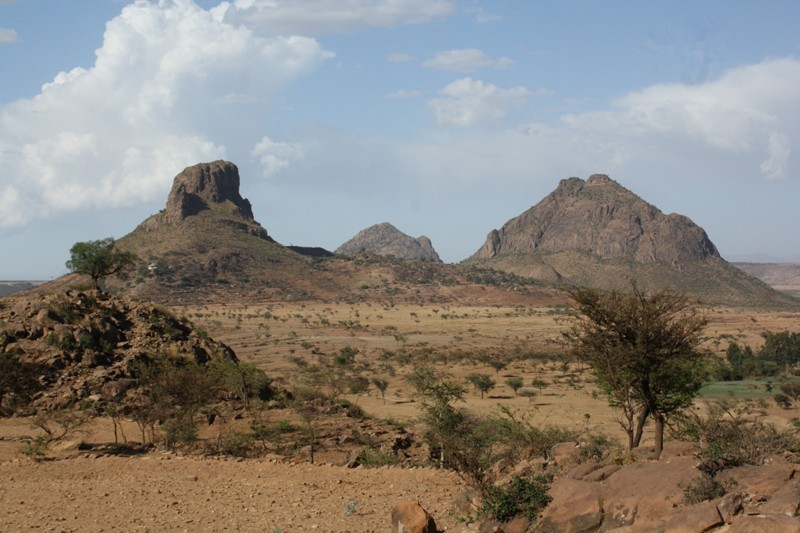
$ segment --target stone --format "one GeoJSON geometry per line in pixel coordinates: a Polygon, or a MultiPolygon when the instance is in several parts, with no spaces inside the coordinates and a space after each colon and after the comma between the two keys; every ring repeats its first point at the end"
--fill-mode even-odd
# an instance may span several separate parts
{"type": "Polygon", "coordinates": [[[730,524],[735,516],[741,512],[743,507],[743,498],[741,493],[737,492],[729,493],[717,500],[717,509],[726,524],[730,524]]]}
{"type": "Polygon", "coordinates": [[[664,531],[668,531],[671,533],[702,533],[723,525],[725,523],[717,509],[716,503],[710,501],[701,503],[688,507],[678,509],[665,519],[664,524],[664,531]]]}
{"type": "Polygon", "coordinates": [[[760,514],[758,515],[744,515],[737,517],[731,525],[726,529],[726,533],[800,533],[800,518],[777,514],[766,515],[760,514]]]}
{"type": "Polygon", "coordinates": [[[695,466],[696,461],[688,456],[652,462],[631,464],[619,470],[603,483],[603,505],[605,514],[601,531],[635,524],[638,528],[651,524],[655,525],[672,511],[683,499],[683,492],[681,488],[687,486],[699,473],[695,466]]]}
{"type": "Polygon", "coordinates": [[[621,469],[623,467],[620,465],[611,464],[613,465],[607,465],[594,471],[582,478],[586,481],[595,482],[599,482],[607,479],[613,474],[621,469]]]}
{"type": "Polygon", "coordinates": [[[771,514],[784,514],[790,516],[796,516],[800,508],[800,479],[794,478],[787,482],[774,493],[759,509],[762,513],[771,514]]]}
{"type": "Polygon", "coordinates": [[[794,475],[794,466],[787,463],[776,463],[759,466],[745,465],[721,471],[716,475],[716,480],[723,485],[734,485],[736,492],[746,492],[753,501],[765,501],[787,482],[794,475]]]}
{"type": "Polygon", "coordinates": [[[557,479],[551,486],[549,493],[553,499],[543,512],[537,524],[535,531],[543,533],[549,533],[573,531],[594,531],[603,523],[604,514],[602,504],[602,488],[596,484],[568,478],[557,479]]]}
{"type": "Polygon", "coordinates": [[[397,503],[393,509],[391,514],[392,526],[392,533],[436,533],[437,529],[433,517],[423,508],[419,502],[407,500],[397,503]]]}
{"type": "Polygon", "coordinates": [[[567,477],[578,480],[582,480],[586,478],[586,476],[602,468],[604,466],[593,461],[589,461],[578,465],[573,468],[567,473],[567,477]]]}
{"type": "Polygon", "coordinates": [[[565,442],[563,443],[558,443],[551,448],[549,457],[551,461],[560,466],[565,467],[569,465],[573,465],[578,463],[580,459],[580,450],[574,442],[565,442]]]}
{"type": "Polygon", "coordinates": [[[517,517],[505,523],[504,523],[502,527],[503,533],[525,533],[530,531],[532,525],[531,521],[524,517],[517,517]]]}

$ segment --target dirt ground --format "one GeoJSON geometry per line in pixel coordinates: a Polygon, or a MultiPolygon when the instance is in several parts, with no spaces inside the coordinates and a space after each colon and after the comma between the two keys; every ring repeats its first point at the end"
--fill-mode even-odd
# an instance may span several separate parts
{"type": "MultiPolygon", "coordinates": [[[[419,500],[444,531],[463,531],[463,518],[451,509],[454,498],[467,486],[453,473],[427,468],[402,469],[394,467],[348,469],[321,458],[321,464],[309,464],[301,454],[290,458],[275,456],[243,460],[174,455],[159,451],[126,456],[108,455],[95,451],[55,450],[53,459],[36,462],[22,455],[23,439],[36,434],[25,420],[3,420],[0,429],[0,531],[110,532],[115,531],[369,532],[390,530],[390,511],[396,502],[406,499],[419,500]]],[[[255,307],[208,306],[176,309],[215,337],[231,345],[241,360],[255,363],[272,378],[291,385],[298,357],[313,363],[319,353],[331,354],[345,346],[355,347],[376,373],[390,378],[385,404],[375,391],[359,397],[349,397],[374,417],[408,421],[419,414],[413,391],[403,379],[411,364],[393,354],[429,349],[439,353],[456,350],[512,353],[517,347],[541,354],[556,353],[563,311],[544,308],[369,305],[278,304],[255,307]]],[[[518,360],[498,372],[482,363],[456,358],[439,363],[459,377],[475,371],[493,375],[498,385],[484,398],[470,389],[464,405],[478,412],[492,412],[502,403],[529,414],[535,422],[598,430],[623,438],[613,412],[595,392],[588,373],[573,366],[565,371],[556,360],[539,361],[534,358],[518,360]],[[532,400],[517,396],[504,382],[510,376],[523,377],[527,389],[536,377],[548,382],[532,400]]],[[[708,347],[721,354],[731,339],[748,342],[756,349],[761,331],[797,330],[799,313],[767,313],[722,309],[709,311],[708,347]]],[[[90,435],[81,438],[94,442],[113,442],[109,425],[99,420],[90,435]]],[[[781,411],[771,406],[768,414],[780,419],[781,411]]],[[[129,427],[127,436],[135,435],[135,426],[129,427]]]]}
{"type": "Polygon", "coordinates": [[[115,532],[235,531],[240,532],[364,532],[389,531],[391,507],[397,502],[408,499],[419,500],[435,518],[439,527],[453,532],[460,521],[450,510],[453,499],[464,487],[463,482],[451,473],[428,469],[350,469],[323,464],[295,463],[266,459],[242,461],[149,454],[129,457],[83,457],[36,463],[23,459],[0,464],[0,531],[115,532]]]}

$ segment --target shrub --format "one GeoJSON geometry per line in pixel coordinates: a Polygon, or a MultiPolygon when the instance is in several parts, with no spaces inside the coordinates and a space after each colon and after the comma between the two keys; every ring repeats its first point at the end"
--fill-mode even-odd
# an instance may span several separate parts
{"type": "Polygon", "coordinates": [[[776,393],[773,398],[777,405],[783,409],[790,409],[792,405],[792,399],[785,394],[781,393],[776,393]]]}
{"type": "Polygon", "coordinates": [[[247,457],[252,451],[255,436],[249,433],[232,431],[220,437],[218,444],[218,452],[227,455],[235,457],[247,457]]]}
{"type": "MultiPolygon", "coordinates": [[[[692,505],[706,501],[714,500],[727,494],[729,486],[724,485],[716,480],[710,475],[705,473],[689,482],[685,487],[681,487],[684,495],[683,503],[687,505],[692,505]]],[[[732,481],[735,486],[735,481],[732,481]]]]}
{"type": "Polygon", "coordinates": [[[724,468],[743,464],[760,465],[771,455],[787,451],[797,451],[800,447],[797,430],[793,428],[782,430],[764,420],[763,415],[753,410],[751,404],[734,404],[729,401],[722,400],[711,404],[705,417],[692,412],[677,419],[672,431],[678,439],[698,442],[701,448],[699,456],[724,468]]]}
{"type": "Polygon", "coordinates": [[[531,479],[516,476],[507,485],[490,487],[484,495],[481,511],[482,513],[502,522],[508,521],[517,516],[523,516],[532,522],[536,520],[537,516],[552,500],[547,491],[551,479],[545,476],[537,476],[531,479]]]}

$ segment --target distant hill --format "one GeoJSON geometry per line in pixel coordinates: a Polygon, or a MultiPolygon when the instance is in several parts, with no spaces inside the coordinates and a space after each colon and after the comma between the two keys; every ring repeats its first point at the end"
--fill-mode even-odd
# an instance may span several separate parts
{"type": "Polygon", "coordinates": [[[434,249],[429,238],[425,236],[414,238],[402,232],[389,223],[380,223],[363,230],[351,239],[337,248],[336,253],[341,254],[352,254],[365,251],[384,256],[389,256],[404,259],[413,259],[442,262],[434,249]]]}
{"type": "Polygon", "coordinates": [[[313,272],[312,259],[275,242],[254,218],[250,202],[239,195],[240,179],[237,166],[224,160],[190,166],[176,176],[164,210],[146,219],[132,232],[117,241],[118,247],[136,252],[140,262],[136,273],[126,286],[135,295],[157,300],[162,299],[164,291],[169,291],[171,297],[191,300],[197,295],[222,291],[233,294],[246,291],[256,297],[304,298],[309,293],[325,292],[325,286],[335,293],[340,288],[322,272],[313,272]]]}
{"type": "MultiPolygon", "coordinates": [[[[449,302],[532,304],[546,305],[565,302],[565,296],[541,282],[489,269],[442,264],[426,238],[410,239],[432,259],[425,261],[401,259],[364,251],[346,255],[333,255],[320,247],[287,247],[277,243],[253,217],[250,202],[239,195],[240,177],[236,165],[225,160],[190,166],[176,176],[164,210],[146,219],[131,233],[117,240],[117,247],[135,252],[138,257],[136,271],[126,280],[106,279],[109,288],[138,297],[172,305],[211,302],[298,300],[449,302]]],[[[55,290],[81,282],[77,275],[69,275],[48,284],[44,290],[55,290]]],[[[385,233],[393,233],[390,228],[380,225],[385,233]]]]}
{"type": "Polygon", "coordinates": [[[0,281],[0,297],[8,295],[17,292],[30,289],[40,284],[40,282],[18,281],[0,281]]]}
{"type": "Polygon", "coordinates": [[[634,280],[642,287],[653,289],[669,287],[684,291],[708,304],[751,305],[796,305],[800,303],[724,261],[704,230],[684,215],[664,213],[605,175],[594,175],[585,180],[573,177],[561,181],[556,189],[537,204],[489,234],[483,246],[463,263],[489,267],[549,281],[610,288],[625,288],[634,280]]]}
{"type": "Polygon", "coordinates": [[[758,278],[778,290],[794,296],[800,298],[800,264],[778,263],[741,263],[737,262],[733,265],[747,273],[758,278]]]}

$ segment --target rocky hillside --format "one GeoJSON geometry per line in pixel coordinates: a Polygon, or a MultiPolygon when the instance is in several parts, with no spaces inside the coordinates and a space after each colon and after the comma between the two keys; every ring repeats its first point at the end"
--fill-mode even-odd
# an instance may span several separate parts
{"type": "Polygon", "coordinates": [[[796,301],[773,290],[767,285],[735,268],[723,260],[704,230],[682,215],[664,213],[605,175],[592,175],[589,179],[571,178],[562,180],[556,190],[528,210],[504,224],[502,228],[490,232],[484,244],[466,263],[487,266],[550,281],[623,289],[634,279],[642,286],[655,289],[667,286],[683,290],[709,303],[740,305],[797,305],[796,301]]]}
{"type": "Polygon", "coordinates": [[[413,259],[442,262],[434,249],[429,238],[425,236],[414,238],[402,232],[389,223],[380,223],[363,230],[350,240],[343,244],[335,252],[339,254],[352,254],[364,251],[383,256],[391,256],[402,259],[413,259]]]}
{"type": "MultiPolygon", "coordinates": [[[[28,298],[7,299],[0,302],[0,355],[4,356],[4,364],[10,364],[11,357],[29,370],[25,373],[36,380],[31,405],[45,410],[72,406],[79,402],[91,402],[101,409],[107,401],[120,408],[137,399],[131,374],[135,362],[145,360],[158,353],[199,363],[219,358],[237,360],[230,348],[195,330],[189,322],[177,318],[161,307],[111,295],[98,291],[67,291],[66,293],[28,298]]],[[[0,397],[0,405],[6,407],[14,398],[0,397]]]]}

